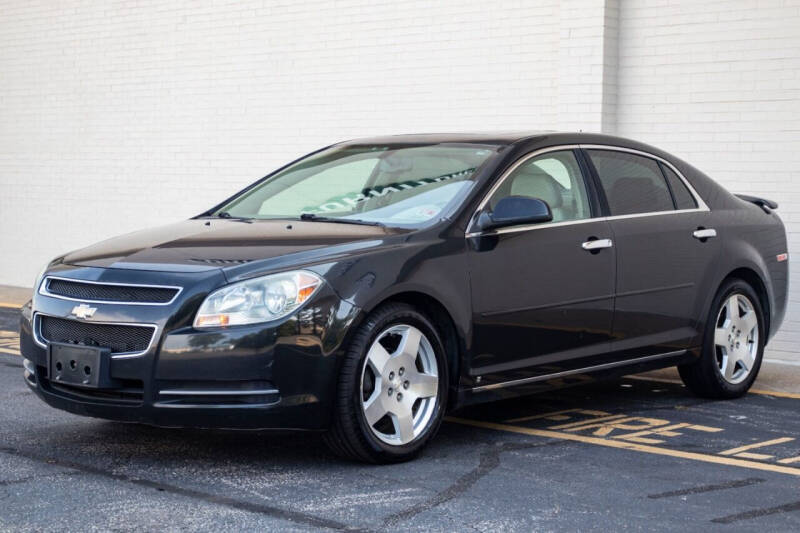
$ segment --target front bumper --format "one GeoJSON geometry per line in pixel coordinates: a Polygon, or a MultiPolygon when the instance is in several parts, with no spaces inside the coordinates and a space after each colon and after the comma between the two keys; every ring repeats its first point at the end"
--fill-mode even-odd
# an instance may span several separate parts
{"type": "MultiPolygon", "coordinates": [[[[204,330],[194,329],[191,324],[195,311],[207,294],[219,285],[221,273],[205,274],[203,279],[177,279],[188,275],[136,272],[136,283],[165,281],[186,287],[171,305],[149,306],[108,303],[96,304],[97,312],[86,322],[116,324],[147,323],[155,326],[154,338],[144,352],[131,355],[111,355],[110,376],[115,384],[114,388],[90,389],[57,383],[49,378],[47,364],[47,342],[38,328],[43,315],[71,320],[70,311],[79,302],[35,294],[32,306],[23,307],[20,332],[20,348],[25,361],[25,381],[40,398],[53,407],[81,415],[171,427],[202,427],[260,429],[325,430],[329,425],[339,358],[345,333],[359,310],[341,298],[325,284],[308,304],[287,318],[264,324],[204,330]]],[[[66,277],[108,282],[130,282],[131,271],[70,267],[66,277]]]]}

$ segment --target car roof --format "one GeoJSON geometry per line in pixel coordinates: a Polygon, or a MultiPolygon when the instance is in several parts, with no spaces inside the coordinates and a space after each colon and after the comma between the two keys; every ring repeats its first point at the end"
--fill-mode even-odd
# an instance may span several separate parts
{"type": "Polygon", "coordinates": [[[464,143],[506,145],[530,138],[543,136],[549,133],[544,131],[522,132],[473,132],[451,133],[433,133],[405,134],[358,138],[347,141],[343,144],[400,144],[407,143],[411,144],[464,143]]]}
{"type": "Polygon", "coordinates": [[[461,143],[499,145],[509,145],[523,142],[535,146],[543,146],[563,144],[590,144],[619,146],[649,152],[658,155],[668,155],[654,147],[629,139],[605,134],[578,132],[535,131],[472,132],[456,133],[431,133],[394,135],[359,138],[346,141],[340,144],[349,145],[380,144],[422,144],[461,143]]]}
{"type": "Polygon", "coordinates": [[[600,146],[604,145],[625,148],[657,156],[673,164],[689,181],[701,197],[713,208],[723,198],[731,198],[731,194],[698,169],[675,156],[656,147],[634,140],[606,134],[583,132],[565,132],[534,130],[529,131],[443,133],[412,134],[369,137],[346,141],[337,145],[419,145],[445,143],[463,143],[492,145],[504,147],[514,145],[515,149],[509,150],[509,157],[517,157],[519,154],[553,146],[569,145],[600,146]]]}

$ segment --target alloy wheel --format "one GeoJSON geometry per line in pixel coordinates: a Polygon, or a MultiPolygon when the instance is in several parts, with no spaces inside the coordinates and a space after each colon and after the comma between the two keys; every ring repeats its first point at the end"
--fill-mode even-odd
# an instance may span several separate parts
{"type": "Polygon", "coordinates": [[[431,343],[418,328],[405,324],[391,326],[379,334],[368,350],[361,372],[361,405],[366,422],[375,437],[390,445],[406,445],[426,432],[437,408],[439,380],[436,356],[431,343]]]}
{"type": "Polygon", "coordinates": [[[759,342],[758,316],[752,303],[748,297],[740,293],[733,293],[727,299],[720,309],[717,319],[714,339],[717,367],[722,377],[731,384],[739,384],[749,376],[755,365],[759,342]]]}

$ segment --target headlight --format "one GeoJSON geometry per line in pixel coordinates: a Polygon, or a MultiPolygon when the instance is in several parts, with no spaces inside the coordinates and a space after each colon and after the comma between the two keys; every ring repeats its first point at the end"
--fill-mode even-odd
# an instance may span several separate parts
{"type": "Polygon", "coordinates": [[[210,294],[200,307],[194,322],[196,328],[242,325],[266,322],[284,317],[299,307],[311,297],[322,283],[322,278],[308,271],[294,271],[260,277],[229,285],[210,294]]]}

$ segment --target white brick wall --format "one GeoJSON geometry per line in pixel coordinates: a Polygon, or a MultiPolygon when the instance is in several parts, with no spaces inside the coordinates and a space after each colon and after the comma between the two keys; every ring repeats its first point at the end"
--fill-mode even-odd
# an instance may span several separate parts
{"type": "MultiPolygon", "coordinates": [[[[405,132],[516,129],[568,129],[615,132],[661,146],[689,160],[733,190],[776,198],[791,235],[790,251],[800,257],[800,174],[800,117],[800,0],[745,1],[641,0],[552,0],[529,2],[351,0],[337,1],[98,1],[0,0],[0,283],[29,285],[41,264],[52,256],[117,234],[192,216],[287,160],[327,143],[356,136],[405,132]]],[[[800,288],[792,293],[792,313],[774,350],[794,350],[792,342],[800,339],[800,288]]],[[[800,276],[800,259],[791,264],[793,278],[800,276]]]]}
{"type": "Polygon", "coordinates": [[[770,0],[757,2],[742,0],[716,1],[635,0],[623,2],[620,19],[617,132],[661,147],[693,163],[732,191],[762,195],[780,202],[779,213],[787,227],[791,255],[790,276],[793,281],[788,315],[780,334],[769,347],[773,357],[800,352],[800,182],[800,0],[770,0]]]}
{"type": "Polygon", "coordinates": [[[618,0],[595,1],[577,0],[562,0],[560,4],[560,24],[558,68],[559,112],[556,122],[549,127],[567,131],[612,131],[614,124],[608,125],[609,119],[613,120],[616,102],[616,65],[618,30],[618,0]]]}
{"type": "Polygon", "coordinates": [[[188,217],[203,210],[286,161],[325,144],[357,136],[402,132],[551,128],[557,121],[559,9],[557,1],[531,3],[519,0],[489,9],[483,1],[428,2],[383,0],[315,1],[153,1],[121,2],[0,0],[0,283],[30,285],[42,262],[60,253],[117,234],[188,217]]]}

